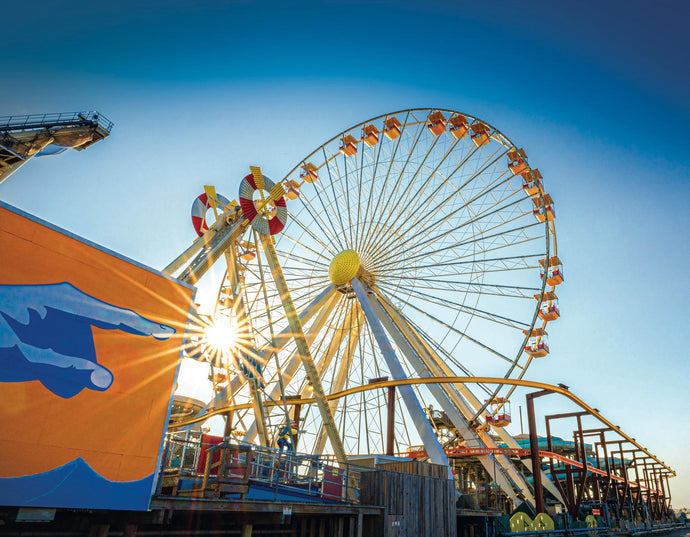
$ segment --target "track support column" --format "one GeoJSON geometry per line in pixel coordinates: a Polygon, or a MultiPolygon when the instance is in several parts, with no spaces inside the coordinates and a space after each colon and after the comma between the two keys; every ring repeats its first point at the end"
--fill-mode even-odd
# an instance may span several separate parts
{"type": "Polygon", "coordinates": [[[391,385],[388,389],[387,416],[387,441],[386,454],[390,456],[394,455],[395,420],[395,387],[391,385]]]}
{"type": "Polygon", "coordinates": [[[535,505],[536,513],[540,514],[545,512],[544,505],[544,496],[542,484],[541,465],[541,461],[539,455],[538,439],[533,399],[553,392],[546,390],[540,390],[542,391],[530,393],[526,395],[530,445],[531,459],[533,474],[535,505]]]}

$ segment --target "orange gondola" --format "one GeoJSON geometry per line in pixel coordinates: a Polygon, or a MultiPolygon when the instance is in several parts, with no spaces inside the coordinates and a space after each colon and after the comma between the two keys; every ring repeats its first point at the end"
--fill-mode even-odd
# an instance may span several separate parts
{"type": "Polygon", "coordinates": [[[311,183],[318,179],[318,169],[313,163],[307,163],[302,166],[302,170],[303,170],[300,174],[300,178],[306,182],[311,183]]]}
{"type": "Polygon", "coordinates": [[[555,213],[553,200],[549,194],[545,194],[542,201],[542,197],[533,197],[532,200],[535,206],[533,213],[536,218],[539,222],[544,222],[545,220],[552,221],[555,217],[555,213]]]}
{"type": "MultiPolygon", "coordinates": [[[[545,292],[539,308],[538,316],[545,321],[554,321],[560,317],[560,312],[558,304],[558,298],[554,292],[550,291],[551,292],[545,292]]],[[[535,294],[534,297],[536,300],[540,300],[541,294],[535,294]]]]}
{"type": "Polygon", "coordinates": [[[399,120],[395,117],[391,117],[384,120],[385,127],[383,131],[387,138],[391,140],[398,138],[401,134],[401,124],[399,120]]]}
{"type": "Polygon", "coordinates": [[[540,328],[536,328],[529,331],[526,330],[522,332],[529,337],[528,341],[524,349],[528,354],[535,358],[546,356],[549,352],[548,339],[548,335],[544,329],[540,328]]]}
{"type": "Polygon", "coordinates": [[[508,152],[507,156],[508,158],[508,166],[511,171],[514,175],[519,175],[527,171],[526,155],[523,149],[521,147],[520,149],[508,152]]]}
{"type": "Polygon", "coordinates": [[[286,192],[285,197],[290,200],[293,200],[299,197],[299,188],[301,184],[294,180],[289,180],[284,184],[286,192]]]}
{"type": "Polygon", "coordinates": [[[445,131],[446,126],[447,122],[445,116],[439,111],[430,113],[427,119],[427,127],[431,133],[436,136],[440,134],[445,131]]]}
{"type": "Polygon", "coordinates": [[[358,141],[354,136],[350,135],[345,135],[341,140],[342,144],[340,147],[340,152],[347,156],[351,156],[355,154],[357,150],[356,143],[357,145],[358,141]]]}
{"type": "Polygon", "coordinates": [[[564,280],[563,268],[561,260],[556,256],[548,258],[548,265],[545,259],[540,259],[539,261],[542,268],[540,275],[542,279],[544,276],[544,270],[546,267],[546,273],[547,277],[546,281],[547,285],[554,286],[561,284],[564,280]]]}
{"type": "Polygon", "coordinates": [[[542,180],[542,176],[538,169],[532,169],[534,170],[524,172],[521,174],[523,179],[523,189],[526,194],[530,196],[535,196],[539,194],[540,190],[543,190],[542,180]]]}
{"type": "Polygon", "coordinates": [[[472,131],[471,138],[474,143],[477,147],[480,147],[487,144],[490,140],[489,128],[486,124],[479,122],[475,122],[469,127],[472,131]]]}
{"type": "Polygon", "coordinates": [[[457,114],[451,118],[449,122],[450,124],[449,131],[455,138],[459,140],[465,137],[469,131],[468,122],[467,118],[461,114],[457,114]]]}
{"type": "Polygon", "coordinates": [[[370,124],[366,125],[362,128],[362,140],[367,146],[371,147],[377,144],[379,140],[378,135],[379,131],[374,125],[370,124]]]}

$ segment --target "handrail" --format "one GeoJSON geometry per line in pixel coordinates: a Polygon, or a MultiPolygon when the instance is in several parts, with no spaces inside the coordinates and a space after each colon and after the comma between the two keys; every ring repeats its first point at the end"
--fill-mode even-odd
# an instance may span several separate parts
{"type": "MultiPolygon", "coordinates": [[[[354,503],[359,502],[359,477],[361,472],[373,469],[349,463],[340,463],[326,455],[317,455],[281,450],[233,439],[219,444],[202,443],[201,438],[195,440],[175,437],[170,434],[166,441],[165,455],[159,475],[158,496],[162,489],[162,479],[171,477],[182,476],[193,479],[203,479],[200,491],[212,489],[213,477],[210,472],[213,465],[211,462],[214,452],[221,450],[246,453],[247,461],[246,477],[255,483],[260,483],[276,491],[289,491],[339,502],[354,503]],[[205,451],[205,470],[200,472],[198,466],[201,453],[205,451]],[[183,457],[185,452],[191,454],[192,464],[191,467],[183,457]],[[179,462],[171,464],[173,452],[179,458],[179,462]],[[186,444],[187,448],[175,447],[186,444]]],[[[191,491],[185,491],[177,494],[185,494],[191,491]]]]}
{"type": "Polygon", "coordinates": [[[0,116],[0,131],[17,130],[28,130],[40,128],[86,124],[96,125],[103,130],[109,133],[115,124],[97,111],[82,111],[80,112],[37,114],[5,116],[0,116]]]}

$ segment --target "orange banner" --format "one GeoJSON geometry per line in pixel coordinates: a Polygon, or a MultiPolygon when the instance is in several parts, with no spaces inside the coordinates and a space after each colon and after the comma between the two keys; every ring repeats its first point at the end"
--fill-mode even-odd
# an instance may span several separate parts
{"type": "Polygon", "coordinates": [[[181,346],[194,288],[51,226],[0,203],[0,425],[0,505],[124,509],[147,509],[178,367],[181,346]]]}

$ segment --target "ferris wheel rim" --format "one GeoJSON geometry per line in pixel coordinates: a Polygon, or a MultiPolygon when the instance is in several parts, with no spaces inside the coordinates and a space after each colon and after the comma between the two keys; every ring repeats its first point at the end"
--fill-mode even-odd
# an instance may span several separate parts
{"type": "MultiPolygon", "coordinates": [[[[394,116],[405,114],[406,119],[403,125],[407,126],[407,118],[411,113],[428,112],[444,112],[453,115],[461,115],[472,121],[483,123],[492,131],[491,137],[507,149],[518,149],[516,145],[504,134],[492,124],[473,115],[458,111],[452,108],[435,108],[421,107],[404,109],[377,115],[368,119],[355,124],[333,136],[299,161],[285,176],[284,181],[294,174],[314,156],[323,151],[325,147],[340,139],[346,134],[373,122],[394,116]]],[[[556,254],[556,237],[554,225],[547,221],[543,222],[545,242],[545,259],[556,254]],[[553,254],[551,250],[551,241],[553,241],[553,254]]],[[[503,377],[508,379],[525,352],[524,348],[529,338],[526,334],[512,362],[512,366],[503,377]]],[[[538,307],[536,307],[531,321],[529,325],[529,331],[536,326],[538,318],[538,307]]],[[[546,273],[541,280],[541,286],[538,294],[543,297],[546,289],[546,273]]],[[[529,355],[526,359],[526,365],[519,374],[518,378],[522,378],[526,372],[527,367],[533,358],[529,355]]],[[[544,203],[545,190],[540,185],[537,196],[544,203]]],[[[493,396],[498,394],[503,386],[498,386],[493,396]]],[[[425,123],[426,117],[415,123],[421,124],[425,123]]],[[[530,172],[534,169],[527,163],[530,172]]]]}
{"type": "MultiPolygon", "coordinates": [[[[321,276],[327,273],[329,257],[331,257],[341,249],[335,242],[330,242],[331,239],[322,237],[324,243],[332,247],[332,250],[325,249],[320,254],[313,250],[311,255],[319,255],[319,268],[306,269],[303,267],[293,267],[290,260],[296,257],[285,257],[286,261],[284,269],[290,276],[294,282],[298,279],[307,279],[312,278],[314,281],[315,290],[311,293],[307,292],[304,293],[305,300],[315,295],[317,291],[328,285],[328,281],[323,277],[319,277],[322,279],[313,278],[315,273],[320,272],[321,276]]],[[[306,164],[314,155],[318,155],[320,152],[324,153],[324,159],[328,158],[325,154],[326,149],[329,144],[332,144],[347,133],[356,131],[357,128],[371,123],[375,121],[390,117],[397,115],[406,114],[408,118],[415,113],[419,114],[426,112],[439,111],[453,114],[462,114],[450,109],[424,108],[416,108],[383,114],[359,123],[338,134],[317,148],[304,158],[300,160],[296,166],[286,175],[283,181],[287,181],[291,177],[298,173],[301,166],[306,164]]],[[[493,126],[486,122],[474,116],[467,114],[463,114],[468,120],[480,122],[489,127],[492,132],[492,139],[496,141],[504,150],[508,150],[516,148],[515,144],[493,126]]],[[[292,215],[289,221],[289,226],[278,240],[281,241],[298,241],[302,239],[298,232],[293,238],[293,230],[302,225],[302,233],[309,233],[308,227],[292,215]]],[[[547,258],[551,255],[550,250],[552,241],[555,250],[555,227],[553,234],[548,222],[544,222],[539,224],[533,224],[530,226],[540,230],[543,225],[544,231],[543,235],[545,242],[544,249],[539,253],[547,258]]],[[[524,354],[524,348],[527,337],[525,336],[522,341],[518,355],[511,361],[511,369],[502,377],[508,379],[515,367],[519,367],[519,363],[524,354]]],[[[541,280],[541,285],[537,287],[533,287],[525,288],[536,292],[543,297],[546,286],[546,273],[541,280]]],[[[414,124],[421,132],[425,132],[426,116],[422,117],[420,116],[419,120],[411,121],[409,125],[414,124]]],[[[538,314],[538,307],[535,307],[529,323],[525,326],[530,330],[536,325],[538,314]]],[[[364,335],[358,337],[364,338],[368,341],[374,341],[365,323],[361,330],[364,335]]],[[[525,374],[527,368],[531,362],[531,357],[528,357],[523,368],[520,369],[518,373],[520,379],[525,374]]],[[[320,341],[321,346],[324,344],[331,345],[334,339],[329,339],[324,336],[320,341]]],[[[543,204],[545,192],[542,187],[538,192],[537,196],[543,204]]],[[[340,313],[343,323],[347,315],[347,309],[343,309],[340,313]]],[[[340,321],[335,321],[328,326],[332,329],[336,329],[340,321]]],[[[505,151],[496,156],[497,161],[505,155],[505,151]]],[[[495,284],[487,284],[496,287],[500,287],[500,285],[495,284]]],[[[403,126],[408,127],[408,121],[406,120],[403,126]]],[[[336,158],[338,154],[331,154],[332,158],[336,158]]],[[[477,412],[477,415],[481,414],[483,408],[477,412]]],[[[394,295],[386,295],[389,298],[394,298],[394,295]]],[[[499,228],[505,223],[501,223],[497,225],[499,228]]],[[[479,284],[475,283],[475,285],[483,285],[483,283],[479,284]]],[[[279,247],[279,253],[282,254],[279,247]]],[[[393,216],[392,212],[389,216],[393,216]]],[[[466,294],[471,292],[468,290],[466,294]]],[[[343,344],[341,339],[340,344],[343,344]]],[[[529,169],[532,169],[530,165],[529,169]]]]}
{"type": "Polygon", "coordinates": [[[378,115],[361,122],[357,123],[337,134],[323,143],[315,150],[302,159],[285,175],[284,180],[298,170],[301,164],[306,162],[308,158],[314,155],[324,146],[337,140],[344,134],[351,131],[357,127],[386,117],[413,112],[434,111],[446,112],[454,114],[459,114],[476,121],[480,121],[489,127],[502,138],[508,142],[508,139],[501,131],[491,124],[472,115],[449,108],[432,108],[423,107],[417,108],[402,109],[378,115]]]}

